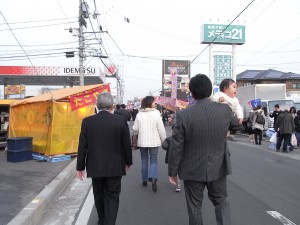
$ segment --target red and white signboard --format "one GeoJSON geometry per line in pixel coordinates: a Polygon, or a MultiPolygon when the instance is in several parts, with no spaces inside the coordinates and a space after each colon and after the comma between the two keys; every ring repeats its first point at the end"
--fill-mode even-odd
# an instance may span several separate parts
{"type": "Polygon", "coordinates": [[[109,67],[105,68],[105,71],[106,77],[116,77],[117,69],[114,65],[110,65],[112,66],[107,66],[109,67]]]}
{"type": "MultiPolygon", "coordinates": [[[[35,67],[27,66],[0,66],[0,75],[16,75],[21,76],[19,75],[34,76],[78,76],[80,75],[79,68],[69,67],[45,67],[39,66],[35,67]]],[[[84,76],[100,76],[101,72],[100,68],[85,68],[84,71],[84,76]]]]}

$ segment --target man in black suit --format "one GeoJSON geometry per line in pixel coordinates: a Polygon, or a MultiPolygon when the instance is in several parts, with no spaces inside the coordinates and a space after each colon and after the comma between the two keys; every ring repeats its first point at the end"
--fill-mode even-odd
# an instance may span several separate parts
{"type": "Polygon", "coordinates": [[[227,175],[231,173],[230,155],[227,146],[227,133],[230,128],[243,128],[238,123],[238,121],[227,104],[223,104],[212,102],[209,98],[212,92],[212,83],[206,75],[198,74],[190,80],[189,87],[193,97],[197,102],[193,105],[176,113],[176,119],[170,143],[168,170],[169,180],[172,184],[176,185],[177,177],[177,173],[181,181],[183,179],[189,217],[189,225],[198,225],[203,224],[202,217],[202,210],[203,192],[206,186],[208,190],[208,196],[214,205],[217,223],[219,225],[227,225],[231,224],[229,203],[226,200],[227,195],[226,180],[227,175]]]}
{"type": "Polygon", "coordinates": [[[114,225],[116,221],[119,204],[119,197],[121,189],[121,179],[132,164],[132,154],[130,136],[128,125],[125,117],[113,114],[113,98],[111,94],[107,92],[98,94],[97,105],[99,113],[88,117],[82,120],[81,131],[79,141],[77,161],[77,177],[82,180],[85,175],[85,167],[87,171],[87,177],[92,177],[92,182],[95,204],[97,211],[99,220],[98,224],[105,225],[114,225]]]}
{"type": "Polygon", "coordinates": [[[130,121],[131,119],[131,115],[129,111],[127,109],[126,111],[126,106],[125,104],[121,104],[120,107],[120,109],[116,110],[115,110],[114,114],[117,114],[123,116],[128,120],[126,121],[130,121]]]}

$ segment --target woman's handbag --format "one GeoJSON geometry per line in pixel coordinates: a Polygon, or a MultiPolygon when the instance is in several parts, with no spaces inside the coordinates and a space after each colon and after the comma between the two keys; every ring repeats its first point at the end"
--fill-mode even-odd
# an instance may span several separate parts
{"type": "Polygon", "coordinates": [[[134,134],[133,133],[131,142],[132,150],[137,150],[138,148],[137,144],[138,142],[138,134],[134,134]]]}

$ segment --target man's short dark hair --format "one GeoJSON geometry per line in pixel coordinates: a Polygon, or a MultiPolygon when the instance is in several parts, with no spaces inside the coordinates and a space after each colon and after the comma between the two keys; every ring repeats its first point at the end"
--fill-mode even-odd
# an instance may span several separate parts
{"type": "Polygon", "coordinates": [[[279,104],[275,104],[274,106],[275,108],[279,108],[279,104]]]}
{"type": "Polygon", "coordinates": [[[124,109],[126,108],[126,105],[125,104],[121,104],[120,107],[124,109]]]}
{"type": "Polygon", "coordinates": [[[210,80],[206,75],[202,74],[198,74],[191,78],[189,85],[190,92],[192,93],[193,98],[197,100],[199,99],[203,99],[211,96],[212,92],[212,84],[210,80]]]}

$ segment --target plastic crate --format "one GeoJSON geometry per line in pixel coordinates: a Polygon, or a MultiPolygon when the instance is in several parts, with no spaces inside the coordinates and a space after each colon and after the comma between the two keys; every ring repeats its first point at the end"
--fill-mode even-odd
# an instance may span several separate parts
{"type": "Polygon", "coordinates": [[[15,151],[7,150],[7,161],[10,162],[18,162],[30,160],[32,159],[32,150],[28,151],[15,151]]]}
{"type": "Polygon", "coordinates": [[[18,137],[14,138],[8,138],[7,141],[7,148],[8,150],[17,152],[20,151],[31,151],[32,149],[32,137],[18,137]]]}

